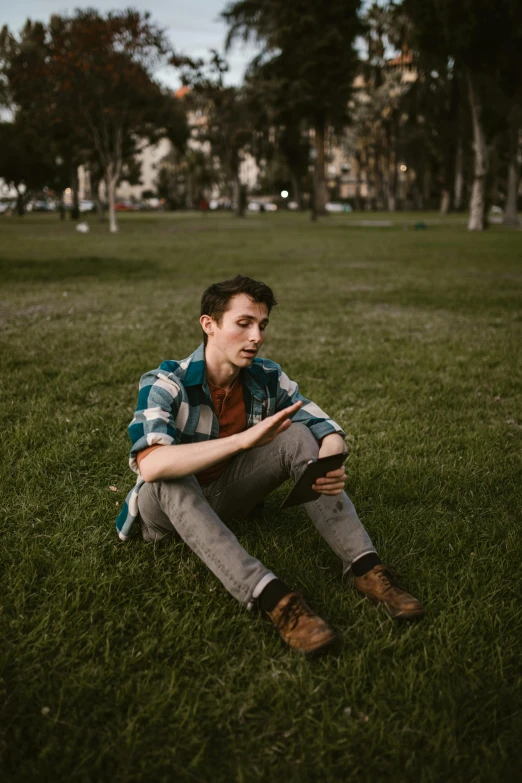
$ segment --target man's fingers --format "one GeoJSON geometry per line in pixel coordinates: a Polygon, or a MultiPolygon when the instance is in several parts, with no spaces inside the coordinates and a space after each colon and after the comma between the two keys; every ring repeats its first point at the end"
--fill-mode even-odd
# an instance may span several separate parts
{"type": "Polygon", "coordinates": [[[326,487],[323,485],[319,485],[313,484],[312,489],[320,494],[331,495],[338,495],[343,491],[344,487],[344,483],[342,484],[334,485],[330,485],[326,487]]]}
{"type": "Polygon", "coordinates": [[[321,489],[327,489],[329,490],[336,487],[345,487],[345,480],[325,483],[318,480],[312,485],[321,489]]]}
{"type": "Polygon", "coordinates": [[[344,483],[346,479],[346,472],[342,471],[333,471],[329,473],[324,477],[316,478],[316,483],[325,485],[329,484],[333,484],[342,482],[344,483]]]}
{"type": "Polygon", "coordinates": [[[341,468],[331,471],[326,474],[325,478],[332,478],[339,477],[345,475],[345,469],[343,465],[341,468]]]}
{"type": "Polygon", "coordinates": [[[278,412],[272,416],[273,419],[278,420],[283,420],[287,419],[293,415],[302,405],[302,401],[297,401],[297,402],[281,411],[278,412]]]}
{"type": "Polygon", "coordinates": [[[284,420],[278,427],[275,434],[279,434],[288,429],[291,425],[291,421],[289,420],[284,420]]]}
{"type": "Polygon", "coordinates": [[[301,406],[303,402],[299,401],[298,402],[264,420],[263,424],[268,424],[268,431],[275,429],[277,433],[281,432],[288,428],[291,424],[290,418],[301,406]],[[283,427],[283,429],[279,428],[283,427]]]}

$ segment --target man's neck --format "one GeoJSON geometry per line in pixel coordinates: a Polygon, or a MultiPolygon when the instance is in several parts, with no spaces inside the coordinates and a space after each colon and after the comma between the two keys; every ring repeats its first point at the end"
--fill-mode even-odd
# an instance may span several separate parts
{"type": "Polygon", "coordinates": [[[231,388],[240,371],[240,368],[223,359],[219,354],[217,356],[208,345],[205,348],[205,360],[207,381],[216,386],[227,391],[231,388]]]}

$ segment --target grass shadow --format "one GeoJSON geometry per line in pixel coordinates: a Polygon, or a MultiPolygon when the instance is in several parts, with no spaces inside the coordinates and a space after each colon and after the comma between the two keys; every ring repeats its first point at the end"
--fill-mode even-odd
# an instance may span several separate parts
{"type": "Polygon", "coordinates": [[[94,277],[105,280],[119,280],[126,277],[131,277],[135,279],[145,279],[156,275],[158,270],[158,264],[147,259],[122,259],[110,257],[85,256],[87,257],[52,259],[25,259],[18,261],[12,261],[5,259],[0,259],[0,276],[4,282],[45,282],[50,283],[84,277],[94,277]]]}

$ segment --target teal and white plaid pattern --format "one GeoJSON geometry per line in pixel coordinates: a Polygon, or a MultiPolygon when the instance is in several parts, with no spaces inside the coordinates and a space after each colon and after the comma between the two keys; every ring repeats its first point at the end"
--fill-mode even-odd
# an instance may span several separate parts
{"type": "MultiPolygon", "coordinates": [[[[207,382],[203,343],[193,354],[182,361],[165,361],[157,369],[143,375],[140,381],[137,409],[128,430],[132,443],[129,466],[138,476],[137,482],[128,495],[116,522],[117,531],[121,540],[127,540],[138,513],[138,494],[144,482],[140,475],[136,457],[144,449],[155,444],[170,445],[199,442],[217,438],[219,431],[218,420],[214,413],[209,388],[207,382]]],[[[267,359],[255,358],[250,367],[241,370],[240,378],[243,388],[248,428],[299,400],[304,404],[292,418],[293,422],[305,424],[318,440],[331,433],[337,432],[344,436],[343,430],[318,407],[299,393],[297,384],[289,379],[279,365],[267,359]]]]}

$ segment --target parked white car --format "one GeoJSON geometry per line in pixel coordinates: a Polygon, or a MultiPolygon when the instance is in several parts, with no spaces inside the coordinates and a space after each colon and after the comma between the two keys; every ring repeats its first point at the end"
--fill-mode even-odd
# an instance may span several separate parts
{"type": "Polygon", "coordinates": [[[334,213],[343,213],[341,212],[347,213],[352,211],[352,207],[348,204],[339,203],[333,202],[327,202],[325,206],[326,211],[334,213]]]}
{"type": "Polygon", "coordinates": [[[277,205],[269,202],[268,203],[262,202],[253,201],[248,203],[247,210],[253,212],[260,212],[264,211],[269,212],[273,212],[277,211],[277,205]]]}

